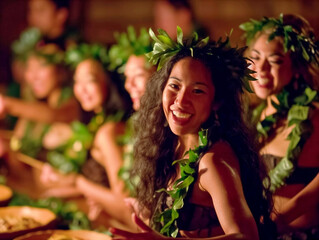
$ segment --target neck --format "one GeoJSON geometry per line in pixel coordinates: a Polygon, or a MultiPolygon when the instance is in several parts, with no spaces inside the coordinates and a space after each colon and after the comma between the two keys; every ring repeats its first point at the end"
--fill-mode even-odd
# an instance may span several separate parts
{"type": "Polygon", "coordinates": [[[63,26],[56,26],[58,27],[54,27],[50,30],[51,31],[47,33],[47,37],[50,39],[54,39],[57,38],[63,34],[64,28],[63,26]]]}
{"type": "Polygon", "coordinates": [[[198,138],[198,134],[188,134],[179,137],[178,145],[176,153],[177,157],[180,158],[185,154],[185,152],[189,150],[189,149],[193,149],[198,146],[199,143],[198,138]]]}
{"type": "Polygon", "coordinates": [[[266,107],[263,112],[265,112],[263,113],[267,116],[272,114],[276,112],[276,110],[274,106],[272,105],[272,101],[276,103],[279,103],[277,98],[276,95],[272,95],[268,97],[267,97],[266,101],[267,103],[266,107]]]}
{"type": "Polygon", "coordinates": [[[57,107],[58,103],[61,93],[61,88],[54,88],[56,89],[52,90],[50,94],[48,95],[47,100],[49,106],[53,107],[57,107]]]}

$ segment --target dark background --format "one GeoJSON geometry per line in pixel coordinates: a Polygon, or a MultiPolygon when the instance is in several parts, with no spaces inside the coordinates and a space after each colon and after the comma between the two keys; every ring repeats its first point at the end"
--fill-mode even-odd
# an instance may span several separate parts
{"type": "MultiPolygon", "coordinates": [[[[314,28],[317,35],[319,34],[319,0],[190,0],[194,10],[196,18],[208,29],[210,34],[215,39],[228,33],[233,29],[231,40],[233,44],[243,45],[241,38],[242,32],[238,27],[240,23],[244,22],[252,18],[258,19],[264,16],[273,16],[278,17],[280,13],[292,13],[299,14],[306,18],[314,28]]],[[[97,42],[109,44],[114,41],[114,31],[125,31],[128,25],[132,25],[136,27],[152,27],[153,23],[153,8],[154,0],[72,0],[71,5],[71,15],[70,20],[71,24],[79,28],[87,42],[97,42]]],[[[8,83],[10,76],[10,45],[12,41],[18,38],[20,33],[26,26],[26,20],[27,0],[0,0],[0,86],[8,83]]]]}

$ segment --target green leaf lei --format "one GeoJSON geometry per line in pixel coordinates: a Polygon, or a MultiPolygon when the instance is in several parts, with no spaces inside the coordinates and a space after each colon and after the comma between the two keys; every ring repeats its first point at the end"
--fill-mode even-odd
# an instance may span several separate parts
{"type": "Polygon", "coordinates": [[[243,53],[246,48],[232,48],[230,45],[229,36],[223,42],[221,38],[216,42],[210,42],[208,37],[203,39],[199,39],[198,35],[195,31],[190,38],[183,39],[183,33],[181,28],[177,25],[177,42],[173,41],[167,33],[162,29],[158,29],[158,35],[156,36],[152,29],[149,29],[149,33],[151,37],[155,43],[153,47],[153,51],[146,54],[152,64],[155,65],[157,64],[157,70],[161,69],[166,62],[173,56],[185,48],[191,52],[191,56],[194,57],[199,49],[206,49],[206,55],[216,56],[216,58],[222,60],[224,65],[226,66],[233,75],[233,79],[240,80],[247,91],[252,92],[249,81],[257,80],[250,75],[254,72],[247,67],[249,64],[245,61],[244,66],[241,61],[243,53]]]}
{"type": "MultiPolygon", "coordinates": [[[[277,165],[274,169],[270,170],[269,174],[270,180],[270,190],[274,191],[285,184],[285,180],[289,177],[294,170],[296,164],[299,156],[305,143],[311,134],[312,130],[312,125],[308,118],[312,103],[314,101],[318,98],[318,93],[305,84],[299,84],[299,88],[297,90],[293,88],[293,83],[291,83],[282,90],[277,96],[279,104],[272,101],[272,105],[277,109],[276,113],[268,116],[257,124],[257,129],[262,137],[267,138],[269,132],[275,128],[279,120],[287,118],[289,126],[295,125],[287,139],[290,141],[286,154],[277,165]]],[[[262,107],[257,110],[261,113],[266,106],[264,103],[262,107]]]]}
{"type": "Polygon", "coordinates": [[[184,205],[184,199],[186,196],[192,183],[193,183],[195,179],[196,172],[196,168],[199,159],[203,153],[206,149],[207,145],[207,130],[202,130],[198,133],[199,135],[199,146],[186,152],[184,156],[188,154],[188,158],[177,160],[172,163],[172,165],[179,164],[181,177],[172,186],[171,190],[163,189],[158,190],[157,192],[165,192],[170,195],[173,200],[173,204],[171,208],[167,209],[160,213],[155,217],[155,221],[160,223],[162,226],[160,233],[169,236],[176,237],[179,230],[177,224],[177,220],[179,216],[178,212],[184,205]]]}
{"type": "Polygon", "coordinates": [[[81,167],[87,159],[88,153],[92,145],[94,136],[97,131],[105,122],[109,121],[113,121],[117,122],[121,120],[123,116],[123,112],[118,112],[117,114],[106,116],[103,110],[101,112],[95,115],[87,125],[77,121],[72,122],[71,126],[73,134],[71,138],[63,145],[54,150],[48,152],[47,157],[49,163],[54,167],[64,173],[76,172],[80,171],[81,167]]]}
{"type": "Polygon", "coordinates": [[[306,36],[302,33],[298,33],[291,25],[284,24],[283,17],[281,13],[278,19],[265,17],[259,21],[252,19],[248,22],[243,23],[238,27],[245,31],[245,35],[247,45],[254,39],[257,33],[267,29],[273,30],[269,36],[268,41],[272,40],[276,37],[282,37],[285,43],[283,44],[285,52],[290,51],[298,53],[302,56],[305,61],[310,62],[314,62],[319,63],[319,51],[318,42],[315,41],[315,36],[306,36]]]}

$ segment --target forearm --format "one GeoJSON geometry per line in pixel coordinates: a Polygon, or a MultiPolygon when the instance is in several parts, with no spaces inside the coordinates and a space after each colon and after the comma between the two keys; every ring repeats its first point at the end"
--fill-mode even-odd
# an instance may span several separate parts
{"type": "Polygon", "coordinates": [[[303,189],[300,192],[287,202],[283,208],[278,215],[277,218],[287,223],[288,223],[294,220],[307,212],[312,209],[316,209],[318,205],[319,201],[319,192],[318,194],[319,186],[319,174],[317,174],[317,176],[303,189]]]}
{"type": "Polygon", "coordinates": [[[76,106],[75,104],[73,109],[70,105],[70,107],[53,108],[49,106],[45,103],[37,102],[28,102],[24,101],[14,98],[8,97],[4,97],[6,112],[14,116],[25,118],[30,120],[48,123],[57,122],[57,121],[64,122],[69,122],[77,118],[77,114],[76,106]]]}

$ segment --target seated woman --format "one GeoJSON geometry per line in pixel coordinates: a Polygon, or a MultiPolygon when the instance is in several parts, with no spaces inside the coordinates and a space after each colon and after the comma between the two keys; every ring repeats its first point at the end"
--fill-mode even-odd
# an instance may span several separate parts
{"type": "MultiPolygon", "coordinates": [[[[11,149],[15,151],[19,151],[32,157],[40,157],[39,154],[42,147],[42,139],[45,133],[49,128],[51,123],[59,121],[64,122],[70,122],[78,118],[78,105],[73,96],[72,90],[68,85],[68,71],[63,63],[64,53],[58,49],[56,45],[47,45],[34,51],[27,57],[25,77],[31,89],[34,96],[34,101],[26,101],[5,96],[0,95],[0,114],[8,114],[19,117],[19,121],[16,124],[11,142],[11,149]]],[[[4,154],[9,151],[8,146],[4,154]]]]}
{"type": "Polygon", "coordinates": [[[158,63],[159,70],[151,77],[141,101],[136,123],[136,139],[134,147],[134,156],[133,177],[137,175],[140,180],[137,186],[137,205],[136,213],[142,220],[135,215],[134,219],[140,230],[139,234],[111,228],[113,234],[126,239],[167,239],[175,237],[179,239],[187,238],[196,239],[271,239],[268,201],[263,196],[263,187],[260,177],[258,156],[250,139],[242,119],[240,100],[244,82],[250,78],[246,60],[241,54],[242,51],[230,47],[227,42],[209,42],[208,38],[198,40],[198,36],[194,33],[193,38],[183,42],[182,30],[178,27],[178,41],[174,43],[164,30],[158,30],[161,34],[157,36],[150,30],[151,37],[155,40],[154,50],[148,55],[153,63],[158,63]],[[150,228],[141,220],[149,222],[150,228]]]}
{"type": "MultiPolygon", "coordinates": [[[[42,183],[46,186],[52,186],[49,190],[45,192],[46,196],[50,196],[69,197],[75,195],[82,194],[87,198],[90,205],[90,212],[89,217],[95,218],[101,209],[110,216],[125,225],[125,218],[131,223],[130,216],[118,211],[126,207],[124,200],[127,193],[123,180],[118,176],[118,172],[123,165],[123,146],[119,144],[119,140],[124,134],[126,127],[123,116],[118,113],[128,113],[128,105],[120,94],[119,90],[112,81],[110,74],[106,70],[108,65],[106,52],[105,48],[99,48],[95,45],[79,45],[77,49],[72,49],[67,52],[67,59],[74,61],[73,57],[78,55],[75,61],[74,88],[74,92],[76,97],[80,103],[84,112],[88,113],[93,112],[95,115],[87,125],[87,129],[92,133],[93,139],[88,148],[91,157],[81,168],[81,175],[77,174],[70,174],[64,175],[60,174],[47,164],[42,172],[42,183]]],[[[62,146],[71,146],[73,149],[74,143],[85,138],[77,137],[77,133],[69,130],[70,126],[60,125],[54,127],[54,131],[49,132],[44,138],[45,146],[51,149],[58,149],[62,146]],[[65,143],[71,141],[71,144],[65,143]]],[[[57,158],[65,158],[69,159],[68,151],[63,150],[57,158]]]]}
{"type": "MultiPolygon", "coordinates": [[[[146,85],[151,74],[155,71],[155,67],[150,64],[144,54],[148,52],[152,49],[152,43],[150,38],[145,29],[141,29],[140,35],[136,36],[135,30],[131,27],[127,28],[131,34],[121,33],[121,40],[117,38],[118,42],[111,47],[109,54],[111,62],[109,67],[116,70],[122,74],[124,69],[125,83],[125,87],[131,98],[134,111],[138,111],[140,104],[140,98],[144,93],[146,85]],[[122,41],[124,37],[128,41],[122,41]],[[131,39],[133,33],[135,37],[131,39]]],[[[98,187],[94,187],[86,178],[77,177],[77,187],[83,194],[102,206],[103,210],[119,223],[122,228],[135,230],[135,225],[131,220],[131,213],[130,209],[125,202],[125,197],[134,196],[132,185],[129,180],[130,170],[133,164],[132,151],[133,138],[132,135],[132,123],[135,115],[134,113],[126,123],[125,132],[119,139],[118,144],[123,145],[123,150],[122,154],[117,154],[112,156],[112,161],[122,163],[119,169],[113,169],[113,174],[117,175],[125,185],[125,189],[121,188],[120,191],[121,195],[110,189],[98,187]]],[[[119,147],[117,146],[105,145],[106,150],[113,151],[119,147]]],[[[123,185],[118,185],[122,187],[123,185]]]]}
{"type": "MultiPolygon", "coordinates": [[[[248,54],[253,61],[252,70],[256,71],[255,76],[257,80],[251,83],[257,96],[265,101],[258,107],[255,115],[258,116],[257,130],[259,131],[261,147],[260,152],[269,172],[271,188],[274,193],[274,219],[277,223],[280,232],[285,233],[297,231],[298,233],[289,233],[293,239],[300,239],[296,236],[301,235],[303,239],[318,239],[311,234],[318,234],[319,214],[318,198],[314,196],[308,199],[314,202],[307,205],[291,204],[290,200],[294,201],[296,195],[301,194],[304,188],[311,184],[316,184],[315,179],[319,172],[319,150],[318,146],[319,134],[319,111],[316,105],[318,101],[319,73],[319,50],[314,33],[308,22],[301,17],[294,15],[282,15],[278,18],[264,18],[259,21],[254,20],[241,25],[242,29],[246,31],[247,41],[249,45],[248,54]],[[289,212],[296,212],[295,219],[289,212]],[[304,234],[299,232],[305,230],[304,234]],[[286,218],[286,222],[281,221],[286,218]]],[[[308,194],[308,190],[303,191],[308,194]]]]}

